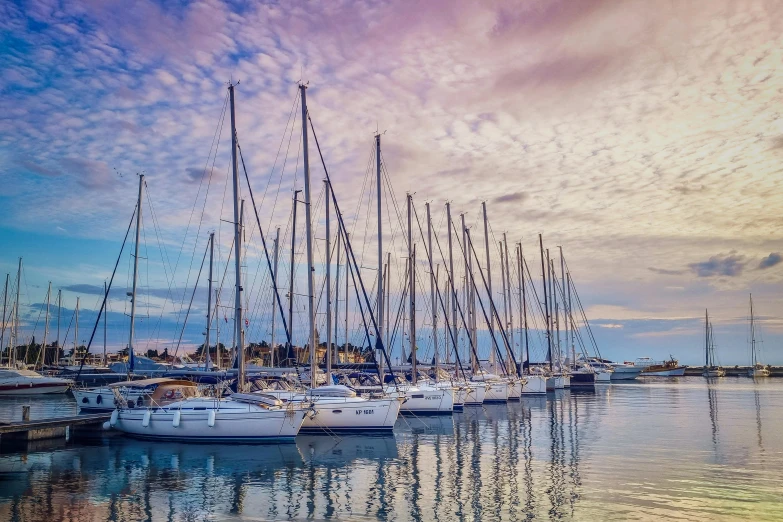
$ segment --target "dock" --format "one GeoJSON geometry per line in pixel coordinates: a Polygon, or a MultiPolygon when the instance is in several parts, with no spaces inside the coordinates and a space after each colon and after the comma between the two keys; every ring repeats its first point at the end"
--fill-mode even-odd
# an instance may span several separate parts
{"type": "MultiPolygon", "coordinates": [[[[726,377],[747,377],[750,366],[723,366],[723,368],[726,372],[726,377]]],[[[688,376],[701,376],[703,371],[703,366],[690,366],[686,368],[685,375],[688,376]]],[[[770,366],[770,377],[783,377],[783,367],[779,366],[770,366]]]]}
{"type": "Polygon", "coordinates": [[[89,414],[41,420],[25,420],[18,422],[0,423],[0,444],[60,438],[66,438],[70,440],[81,437],[86,438],[101,436],[103,423],[110,419],[110,413],[102,413],[98,414],[89,414]]]}

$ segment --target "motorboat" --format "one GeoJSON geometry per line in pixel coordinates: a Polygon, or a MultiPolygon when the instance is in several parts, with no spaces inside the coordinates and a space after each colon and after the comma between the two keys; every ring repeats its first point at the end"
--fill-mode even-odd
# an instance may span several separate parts
{"type": "Polygon", "coordinates": [[[636,358],[633,364],[641,368],[642,370],[641,375],[653,377],[675,377],[684,376],[685,372],[686,366],[679,365],[678,361],[672,357],[667,361],[655,361],[648,357],[636,358]]]}
{"type": "Polygon", "coordinates": [[[9,395],[30,395],[53,394],[65,393],[73,383],[72,380],[56,377],[45,376],[31,370],[21,369],[4,368],[0,370],[0,396],[9,395]]]}
{"type": "Polygon", "coordinates": [[[195,384],[190,381],[165,378],[157,378],[112,384],[108,387],[114,391],[117,405],[110,418],[104,425],[104,429],[113,429],[137,438],[183,442],[293,442],[301,427],[306,415],[314,415],[314,410],[293,402],[285,403],[270,394],[236,393],[227,398],[219,398],[200,395],[195,384]],[[139,402],[126,394],[133,389],[145,389],[154,385],[154,391],[139,402]]]}
{"type": "Polygon", "coordinates": [[[610,381],[635,380],[642,372],[643,368],[633,365],[634,364],[608,362],[607,364],[612,369],[610,381]]]}
{"type": "Polygon", "coordinates": [[[133,365],[128,361],[115,362],[108,365],[110,370],[115,373],[126,374],[130,373],[150,377],[159,377],[166,373],[175,369],[169,364],[158,363],[147,357],[136,354],[133,355],[133,365]]]}

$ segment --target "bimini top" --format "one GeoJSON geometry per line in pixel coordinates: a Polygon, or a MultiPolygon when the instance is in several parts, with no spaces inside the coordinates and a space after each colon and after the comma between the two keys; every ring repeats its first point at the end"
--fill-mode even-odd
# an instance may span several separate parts
{"type": "Polygon", "coordinates": [[[188,380],[167,378],[154,378],[130,381],[119,382],[108,385],[109,388],[144,388],[163,384],[185,386],[196,386],[196,384],[188,380]]]}

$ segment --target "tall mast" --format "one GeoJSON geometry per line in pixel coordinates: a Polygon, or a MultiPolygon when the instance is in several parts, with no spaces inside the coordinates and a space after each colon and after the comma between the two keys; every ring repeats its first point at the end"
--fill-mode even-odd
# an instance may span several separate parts
{"type": "MultiPolygon", "coordinates": [[[[501,280],[501,287],[503,299],[503,310],[504,314],[502,320],[498,318],[499,323],[503,323],[502,327],[508,329],[508,320],[507,313],[508,305],[506,295],[506,276],[507,278],[503,256],[503,242],[498,242],[500,254],[501,280]]],[[[511,358],[509,355],[510,348],[504,336],[504,341],[506,356],[510,362],[511,358]]]]}
{"type": "MultiPolygon", "coordinates": [[[[103,316],[104,335],[103,344],[103,351],[102,366],[106,366],[107,354],[107,320],[108,310],[105,310],[103,316]]],[[[106,305],[108,308],[108,290],[106,280],[104,283],[104,292],[106,301],[106,305]]]]}
{"type": "MultiPolygon", "coordinates": [[[[205,370],[209,370],[212,365],[210,356],[211,334],[212,303],[213,281],[213,268],[214,246],[214,232],[210,233],[209,242],[210,253],[208,279],[208,300],[207,304],[205,345],[204,346],[206,355],[205,358],[205,370]]],[[[216,359],[218,358],[216,348],[216,359]]]]}
{"type": "Polygon", "coordinates": [[[316,334],[314,292],[312,229],[311,208],[311,196],[308,145],[307,120],[306,85],[299,84],[302,102],[302,136],[305,204],[307,271],[308,294],[309,335],[311,374],[311,388],[315,388],[317,384],[317,367],[315,363],[316,345],[316,334]]]}
{"type": "Polygon", "coordinates": [[[275,358],[276,351],[275,342],[275,320],[277,314],[275,310],[276,300],[278,268],[279,262],[279,249],[280,227],[277,227],[274,242],[274,256],[273,263],[272,286],[273,293],[272,297],[271,330],[270,358],[271,366],[274,367],[276,363],[275,358]]]}
{"type": "Polygon", "coordinates": [[[506,313],[506,319],[507,323],[506,327],[508,332],[508,339],[509,361],[511,364],[514,360],[513,353],[515,343],[514,342],[513,313],[512,286],[512,281],[511,272],[509,266],[509,261],[507,239],[505,231],[503,234],[503,248],[505,265],[506,281],[507,281],[506,290],[508,297],[508,307],[506,313]]]}
{"type": "MultiPolygon", "coordinates": [[[[570,292],[570,286],[568,283],[564,267],[564,260],[562,246],[558,246],[560,257],[561,277],[563,296],[564,326],[566,350],[568,350],[569,342],[569,335],[570,331],[569,324],[569,319],[571,311],[570,292]],[[569,290],[566,292],[566,287],[569,290]]],[[[576,362],[575,355],[575,351],[573,345],[571,345],[571,365],[575,366],[576,362]]]]}
{"type": "MultiPolygon", "coordinates": [[[[290,263],[289,296],[288,324],[291,334],[291,340],[293,337],[293,317],[294,295],[295,252],[296,242],[296,224],[298,197],[298,195],[302,190],[296,190],[295,189],[293,199],[291,244],[290,263]]],[[[286,347],[286,359],[288,356],[288,351],[289,347],[286,347]]],[[[291,341],[292,346],[289,348],[293,348],[293,341],[291,341]]]]}
{"type": "MultiPolygon", "coordinates": [[[[390,334],[391,330],[390,323],[390,318],[391,314],[388,312],[390,309],[390,293],[389,288],[391,288],[391,253],[387,251],[387,257],[385,273],[384,293],[385,295],[385,309],[387,312],[385,316],[386,320],[385,337],[385,341],[384,346],[387,347],[390,345],[390,334]]],[[[390,348],[386,348],[390,352],[390,348]]]]}
{"type": "Polygon", "coordinates": [[[494,321],[495,309],[492,291],[491,265],[490,258],[487,212],[486,207],[486,202],[482,202],[485,246],[486,256],[487,284],[489,304],[490,308],[489,313],[490,318],[489,331],[493,344],[490,356],[490,363],[493,368],[493,371],[497,372],[495,357],[495,353],[498,349],[497,342],[494,333],[494,321]]]}
{"type": "Polygon", "coordinates": [[[570,327],[568,332],[570,340],[571,351],[574,362],[576,360],[575,351],[575,330],[574,319],[572,314],[572,310],[571,289],[573,284],[571,279],[570,272],[567,271],[565,274],[566,279],[567,291],[567,299],[568,305],[567,320],[569,321],[570,327]]]}
{"type": "Polygon", "coordinates": [[[235,271],[235,322],[234,329],[236,342],[237,372],[237,391],[242,392],[245,382],[244,359],[244,346],[242,312],[242,292],[241,269],[242,243],[241,214],[239,192],[240,186],[237,156],[237,140],[234,84],[229,84],[230,100],[230,110],[232,145],[233,202],[234,218],[235,271]]]}
{"type": "MultiPolygon", "coordinates": [[[[8,286],[10,274],[7,274],[6,276],[4,292],[4,298],[3,311],[0,328],[0,361],[1,359],[2,352],[5,348],[4,341],[4,337],[6,326],[7,299],[8,295],[8,286]]],[[[10,350],[9,352],[9,364],[10,362],[10,350]]]]}
{"type": "MultiPolygon", "coordinates": [[[[465,278],[470,281],[469,304],[470,338],[473,348],[469,350],[472,363],[472,371],[476,372],[481,369],[480,362],[478,359],[477,328],[476,291],[473,274],[473,258],[470,254],[473,250],[472,240],[467,227],[464,227],[465,237],[464,244],[468,253],[468,270],[465,278]]],[[[491,353],[490,357],[495,357],[491,353]]]]}
{"type": "Polygon", "coordinates": [[[752,367],[755,368],[757,361],[756,361],[755,338],[755,331],[754,318],[753,307],[752,294],[750,294],[750,320],[751,338],[752,360],[752,367]]]}
{"type": "Polygon", "coordinates": [[[710,367],[709,352],[709,324],[708,311],[709,310],[705,309],[705,369],[710,367]]]}
{"type": "Polygon", "coordinates": [[[412,242],[412,227],[411,216],[412,196],[408,192],[407,198],[408,246],[408,255],[409,275],[408,279],[409,285],[409,310],[410,332],[410,343],[412,379],[411,381],[414,386],[417,382],[417,359],[416,336],[415,307],[415,247],[412,242]]]}
{"type": "MultiPolygon", "coordinates": [[[[470,258],[466,258],[463,255],[463,269],[465,276],[463,279],[463,284],[464,300],[465,304],[469,304],[468,289],[470,280],[467,274],[472,273],[472,267],[469,263],[470,258]]],[[[467,229],[465,223],[465,217],[464,213],[460,213],[460,219],[462,240],[462,244],[467,250],[467,229]]],[[[472,335],[472,323],[471,310],[468,310],[468,324],[466,324],[466,335],[472,335]]],[[[455,322],[455,338],[458,342],[458,333],[460,329],[459,323],[455,322]]],[[[472,355],[470,360],[473,360],[472,355]]]]}
{"type": "MultiPolygon", "coordinates": [[[[464,257],[465,286],[468,296],[466,297],[467,305],[468,320],[466,326],[466,333],[472,341],[474,318],[472,303],[473,292],[472,294],[472,286],[467,282],[471,281],[469,274],[472,274],[472,257],[464,257]]],[[[462,235],[462,243],[466,251],[469,251],[464,212],[460,215],[462,235]]],[[[479,362],[475,360],[473,350],[468,350],[471,363],[472,372],[476,372],[479,366],[479,362]]],[[[454,317],[455,327],[458,331],[459,328],[456,324],[456,317],[454,317]]]]}
{"type": "MultiPolygon", "coordinates": [[[[434,365],[435,369],[434,374],[436,383],[438,379],[438,366],[439,360],[438,347],[437,324],[436,288],[437,283],[436,279],[437,275],[430,270],[430,287],[432,334],[434,357],[434,365]]],[[[428,201],[425,205],[426,209],[428,242],[427,245],[429,262],[432,262],[433,249],[431,223],[430,205],[428,201]]]]}
{"type": "Polygon", "coordinates": [[[60,331],[61,309],[61,301],[62,293],[61,289],[58,289],[58,304],[57,327],[57,349],[55,352],[55,365],[58,365],[59,361],[60,344],[59,339],[60,341],[60,331]]]}
{"type": "Polygon", "coordinates": [[[77,297],[76,302],[75,314],[74,327],[74,357],[78,356],[78,335],[79,313],[79,307],[80,299],[81,298],[77,297]]]}
{"type": "Polygon", "coordinates": [[[45,320],[43,341],[41,345],[40,356],[41,354],[41,363],[42,365],[46,364],[46,344],[48,335],[49,321],[50,308],[51,290],[51,282],[49,282],[48,286],[46,308],[46,313],[45,320]]]}
{"type": "Polygon", "coordinates": [[[556,274],[554,266],[554,260],[550,260],[551,273],[552,275],[550,279],[552,288],[552,298],[554,313],[553,323],[556,333],[556,348],[558,363],[562,372],[562,352],[560,334],[560,325],[559,308],[557,296],[557,283],[556,274]]]}
{"type": "Polygon", "coordinates": [[[220,307],[219,302],[219,290],[215,289],[215,306],[214,313],[215,311],[216,331],[216,364],[220,367],[222,358],[220,348],[220,330],[219,311],[220,307]]]}
{"type": "Polygon", "coordinates": [[[545,319],[547,326],[546,336],[547,338],[547,359],[549,360],[550,370],[552,372],[552,344],[551,340],[550,317],[549,307],[547,295],[548,294],[546,273],[545,266],[544,252],[542,238],[543,235],[539,234],[539,238],[543,287],[545,319]]]}
{"type": "Polygon", "coordinates": [[[338,218],[338,229],[336,237],[336,250],[337,250],[335,267],[336,271],[335,280],[334,323],[333,350],[334,348],[333,360],[339,362],[339,350],[337,341],[339,324],[339,298],[341,247],[340,234],[341,226],[338,218]]]}
{"type": "Polygon", "coordinates": [[[14,321],[13,340],[11,348],[12,354],[12,367],[16,367],[16,344],[18,343],[19,309],[20,286],[21,276],[22,259],[20,256],[18,263],[18,265],[15,305],[14,312],[14,321]]]}
{"type": "Polygon", "coordinates": [[[350,298],[349,289],[349,261],[347,243],[349,240],[349,233],[343,228],[344,236],[344,247],[346,251],[345,270],[346,275],[345,278],[345,303],[344,326],[344,351],[346,358],[348,351],[348,326],[349,318],[348,320],[349,304],[349,296],[350,298]]]}
{"type": "Polygon", "coordinates": [[[326,220],[325,224],[326,232],[326,238],[325,242],[326,248],[326,323],[327,328],[326,343],[326,370],[327,384],[332,384],[332,327],[331,304],[331,279],[330,275],[331,263],[331,249],[330,226],[330,186],[328,180],[324,180],[325,188],[325,208],[326,220]]]}
{"type": "MultiPolygon", "coordinates": [[[[384,305],[383,301],[384,291],[383,271],[382,204],[382,184],[381,161],[381,136],[379,133],[375,135],[376,177],[377,221],[378,264],[377,268],[378,280],[377,298],[378,318],[378,343],[380,344],[383,339],[383,333],[384,305]]],[[[376,352],[376,360],[378,365],[380,382],[384,383],[383,366],[383,357],[376,352]]]]}
{"type": "MultiPolygon", "coordinates": [[[[449,290],[447,293],[451,302],[452,314],[452,323],[451,321],[453,351],[456,355],[457,350],[456,337],[456,317],[457,313],[456,308],[456,304],[454,280],[454,270],[452,244],[452,224],[450,208],[450,203],[446,202],[447,220],[448,247],[449,255],[449,259],[448,286],[449,290]]],[[[450,363],[450,351],[446,349],[446,362],[450,363]]]]}
{"type": "MultiPolygon", "coordinates": [[[[139,187],[137,205],[135,238],[134,261],[131,301],[131,307],[130,324],[128,348],[128,362],[127,369],[129,374],[134,372],[135,366],[134,343],[134,335],[136,304],[136,297],[138,273],[138,263],[140,236],[140,230],[142,222],[142,211],[143,207],[142,203],[144,182],[144,174],[139,174],[139,187]]],[[[78,308],[78,297],[77,299],[77,310],[78,308]]]]}
{"type": "Polygon", "coordinates": [[[517,246],[517,260],[519,275],[518,283],[519,287],[520,315],[520,328],[523,328],[523,340],[524,343],[522,348],[524,351],[519,358],[523,360],[523,370],[526,364],[529,369],[530,363],[528,349],[528,335],[526,301],[526,297],[524,279],[524,262],[522,254],[522,245],[520,241],[517,246]]]}

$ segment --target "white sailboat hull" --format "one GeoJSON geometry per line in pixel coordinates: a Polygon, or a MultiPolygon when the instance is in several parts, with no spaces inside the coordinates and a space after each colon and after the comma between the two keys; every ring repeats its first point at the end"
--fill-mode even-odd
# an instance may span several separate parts
{"type": "Polygon", "coordinates": [[[466,396],[464,404],[468,406],[479,406],[483,404],[486,396],[486,386],[482,383],[468,383],[468,387],[466,391],[466,396]]]}
{"type": "Polygon", "coordinates": [[[267,408],[254,404],[234,401],[230,399],[195,398],[175,403],[165,407],[121,409],[117,410],[116,420],[107,422],[110,427],[131,436],[148,439],[184,442],[293,442],[302,425],[307,410],[297,407],[267,408]]]}
{"type": "Polygon", "coordinates": [[[748,371],[748,376],[752,378],[763,377],[769,377],[770,373],[768,369],[766,368],[750,368],[748,371]]]}
{"type": "Polygon", "coordinates": [[[509,397],[509,383],[505,381],[491,381],[485,383],[489,385],[484,400],[485,403],[502,402],[507,402],[509,397]]]}
{"type": "MultiPolygon", "coordinates": [[[[99,388],[83,389],[74,389],[73,393],[76,400],[79,411],[84,412],[96,413],[101,412],[111,412],[116,408],[115,401],[115,397],[111,389],[104,387],[99,388]]],[[[148,396],[152,392],[139,389],[130,388],[121,390],[121,394],[124,399],[135,402],[148,396]]]]}
{"type": "MultiPolygon", "coordinates": [[[[448,388],[438,389],[427,386],[428,387],[410,387],[406,388],[400,387],[400,392],[404,393],[406,399],[401,408],[400,413],[407,414],[452,414],[454,401],[454,388],[448,388]]],[[[389,387],[386,391],[390,394],[395,393],[395,387],[389,387]]]]}
{"type": "Polygon", "coordinates": [[[525,375],[526,382],[522,390],[522,395],[545,394],[546,392],[546,384],[547,380],[546,376],[542,375],[525,375]]]}
{"type": "Polygon", "coordinates": [[[508,400],[515,400],[517,401],[521,399],[521,397],[524,385],[525,384],[523,380],[514,378],[514,379],[509,380],[508,395],[508,400]]]}
{"type": "Polygon", "coordinates": [[[362,432],[381,432],[392,431],[400,410],[402,400],[398,398],[387,398],[371,399],[360,397],[329,397],[321,396],[309,397],[301,393],[286,391],[275,391],[265,390],[262,394],[274,396],[285,402],[290,402],[298,404],[304,407],[312,406],[316,414],[305,416],[300,432],[305,433],[339,433],[362,432]]]}

